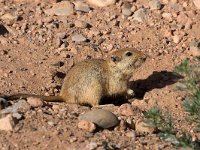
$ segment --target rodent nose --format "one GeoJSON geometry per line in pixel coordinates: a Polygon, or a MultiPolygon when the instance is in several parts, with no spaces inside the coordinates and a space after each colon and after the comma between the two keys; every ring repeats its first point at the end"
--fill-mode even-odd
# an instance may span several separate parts
{"type": "Polygon", "coordinates": [[[147,55],[143,55],[142,58],[143,62],[144,61],[147,59],[147,55]]]}

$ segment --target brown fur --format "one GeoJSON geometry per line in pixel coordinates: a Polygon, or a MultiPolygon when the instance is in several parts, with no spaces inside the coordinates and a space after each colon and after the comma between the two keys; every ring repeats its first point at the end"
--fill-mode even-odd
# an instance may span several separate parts
{"type": "Polygon", "coordinates": [[[8,99],[12,99],[32,97],[39,97],[46,101],[62,101],[67,103],[88,104],[93,106],[99,104],[102,97],[106,96],[121,95],[127,95],[128,87],[128,82],[134,70],[140,66],[145,60],[145,56],[143,53],[131,48],[127,48],[125,49],[119,50],[111,54],[111,56],[107,57],[105,60],[99,59],[86,60],[76,64],[75,66],[70,69],[64,80],[59,96],[45,96],[26,94],[19,94],[5,97],[8,99]]]}

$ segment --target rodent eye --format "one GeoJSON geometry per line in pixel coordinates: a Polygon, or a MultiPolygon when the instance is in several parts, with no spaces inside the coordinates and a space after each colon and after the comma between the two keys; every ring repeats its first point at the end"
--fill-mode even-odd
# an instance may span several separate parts
{"type": "Polygon", "coordinates": [[[127,56],[132,56],[132,53],[131,52],[127,52],[126,55],[127,56]]]}

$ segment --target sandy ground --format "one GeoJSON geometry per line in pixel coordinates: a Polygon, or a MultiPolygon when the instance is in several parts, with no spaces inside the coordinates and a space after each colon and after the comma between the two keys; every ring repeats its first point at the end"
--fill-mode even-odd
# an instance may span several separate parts
{"type": "MultiPolygon", "coordinates": [[[[178,81],[173,72],[178,65],[186,58],[192,58],[195,53],[191,48],[191,44],[195,39],[200,41],[200,12],[191,1],[172,0],[172,1],[165,0],[161,1],[162,7],[155,10],[151,10],[151,6],[147,0],[125,1],[119,0],[115,4],[105,7],[100,8],[96,6],[85,3],[89,8],[89,12],[82,12],[74,9],[72,14],[66,16],[54,15],[50,15],[44,12],[56,5],[55,1],[44,1],[40,2],[36,1],[7,0],[0,0],[0,95],[9,95],[19,93],[29,93],[43,95],[57,95],[60,90],[64,76],[67,73],[71,66],[84,59],[103,58],[107,56],[110,52],[127,47],[133,47],[143,52],[149,56],[144,64],[138,69],[134,73],[131,79],[131,87],[136,91],[136,96],[131,104],[134,114],[130,116],[124,116],[118,111],[120,106],[110,105],[101,107],[111,111],[124,121],[131,120],[135,122],[143,117],[142,112],[154,106],[157,106],[172,113],[176,129],[182,129],[190,132],[195,136],[200,136],[196,133],[192,133],[194,125],[189,123],[185,118],[186,114],[182,107],[182,102],[185,97],[185,93],[175,90],[178,83],[178,81]],[[140,8],[145,9],[144,18],[140,23],[131,16],[126,16],[122,11],[126,2],[132,7],[131,9],[134,14],[140,8]],[[77,34],[82,35],[87,39],[80,42],[73,42],[73,36],[77,34]],[[76,21],[82,21],[79,25],[76,21]],[[83,25],[87,22],[87,26],[83,25]]],[[[50,149],[72,149],[76,150],[81,149],[122,149],[126,150],[137,149],[177,149],[173,145],[160,139],[156,134],[148,134],[138,133],[135,129],[125,126],[116,127],[112,129],[99,129],[95,132],[91,133],[77,127],[78,119],[79,115],[94,108],[83,106],[61,103],[45,103],[44,107],[29,108],[21,111],[22,117],[16,124],[15,128],[11,131],[0,131],[0,149],[5,150],[39,149],[43,150],[50,149]]],[[[17,100],[11,103],[16,103],[22,100],[17,100]]]]}

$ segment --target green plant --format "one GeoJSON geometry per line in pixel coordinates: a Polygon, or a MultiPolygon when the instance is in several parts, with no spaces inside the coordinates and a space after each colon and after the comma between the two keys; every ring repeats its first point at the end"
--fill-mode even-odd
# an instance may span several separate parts
{"type": "Polygon", "coordinates": [[[183,106],[186,112],[188,112],[190,117],[190,120],[196,123],[197,123],[197,125],[195,129],[196,131],[200,131],[200,57],[198,57],[192,60],[188,60],[188,59],[184,61],[179,65],[176,72],[184,76],[184,78],[180,81],[181,85],[181,86],[176,87],[180,90],[183,90],[187,92],[187,96],[184,102],[183,101],[183,106]]]}
{"type": "Polygon", "coordinates": [[[172,118],[170,114],[168,113],[164,113],[158,108],[156,107],[154,107],[152,108],[146,112],[144,112],[144,115],[146,119],[145,123],[146,122],[150,127],[156,128],[159,132],[160,131],[167,133],[171,133],[170,134],[174,133],[174,130],[172,118]]]}
{"type": "Polygon", "coordinates": [[[181,132],[181,136],[177,136],[177,133],[180,133],[180,129],[179,131],[174,128],[173,124],[173,120],[171,114],[164,112],[160,109],[156,107],[154,107],[152,108],[146,112],[144,112],[145,120],[145,121],[148,125],[148,126],[156,128],[158,132],[158,134],[161,139],[169,142],[176,146],[183,147],[189,147],[193,149],[200,149],[200,145],[198,141],[194,141],[193,142],[192,137],[189,133],[181,132]]]}

